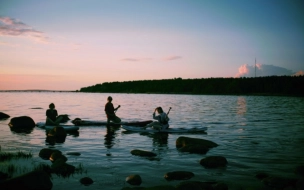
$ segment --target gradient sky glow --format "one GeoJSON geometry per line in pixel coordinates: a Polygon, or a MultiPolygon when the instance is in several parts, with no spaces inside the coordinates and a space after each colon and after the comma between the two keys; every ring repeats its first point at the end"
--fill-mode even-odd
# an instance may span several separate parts
{"type": "Polygon", "coordinates": [[[257,59],[257,76],[274,75],[286,75],[303,74],[304,68],[304,4],[302,0],[163,0],[76,0],[70,1],[54,0],[50,1],[32,0],[0,0],[0,90],[18,90],[35,89],[58,90],[74,90],[104,82],[180,78],[240,77],[242,76],[253,77],[255,58],[257,59]]]}

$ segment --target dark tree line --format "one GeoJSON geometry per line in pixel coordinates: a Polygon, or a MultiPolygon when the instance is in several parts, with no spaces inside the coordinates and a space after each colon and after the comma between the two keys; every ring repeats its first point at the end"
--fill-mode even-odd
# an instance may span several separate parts
{"type": "Polygon", "coordinates": [[[287,95],[304,96],[304,76],[268,76],[270,77],[242,78],[229,78],[185,79],[180,78],[157,80],[144,80],[136,81],[114,82],[109,82],[81,88],[79,92],[91,92],[114,93],[153,93],[176,94],[217,94],[221,95],[236,94],[249,94],[272,95],[287,95]]]}

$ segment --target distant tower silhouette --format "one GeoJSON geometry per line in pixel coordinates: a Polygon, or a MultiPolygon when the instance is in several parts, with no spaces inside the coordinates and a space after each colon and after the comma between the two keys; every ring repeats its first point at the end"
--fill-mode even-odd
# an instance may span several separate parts
{"type": "Polygon", "coordinates": [[[256,77],[256,57],[255,59],[255,79],[256,77]]]}

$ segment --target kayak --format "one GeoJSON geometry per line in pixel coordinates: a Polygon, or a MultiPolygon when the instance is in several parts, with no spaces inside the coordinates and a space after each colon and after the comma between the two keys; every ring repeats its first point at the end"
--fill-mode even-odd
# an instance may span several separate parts
{"type": "Polygon", "coordinates": [[[130,126],[122,125],[122,128],[126,130],[127,131],[136,132],[140,132],[157,133],[161,132],[166,133],[188,133],[201,132],[205,132],[207,129],[207,127],[195,128],[170,128],[162,130],[156,130],[150,127],[149,128],[145,128],[133,126],[130,126]]]}
{"type": "MultiPolygon", "coordinates": [[[[97,125],[99,126],[104,125],[108,125],[107,121],[93,120],[84,120],[77,118],[72,121],[72,122],[74,125],[81,126],[92,126],[97,125]]],[[[120,126],[118,125],[135,126],[145,126],[153,121],[151,120],[147,120],[143,121],[134,121],[126,122],[116,123],[110,122],[109,125],[115,125],[120,126]]]]}
{"type": "MultiPolygon", "coordinates": [[[[58,125],[61,127],[64,127],[62,128],[66,131],[78,131],[79,129],[79,127],[74,125],[62,124],[58,125]]],[[[53,126],[45,125],[45,122],[37,122],[36,125],[39,128],[46,129],[47,131],[51,130],[55,127],[57,126],[53,126]]]]}

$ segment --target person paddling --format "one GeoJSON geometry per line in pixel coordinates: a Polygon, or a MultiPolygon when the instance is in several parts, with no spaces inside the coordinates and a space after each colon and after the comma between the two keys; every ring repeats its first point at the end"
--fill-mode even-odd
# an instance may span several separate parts
{"type": "Polygon", "coordinates": [[[55,106],[54,103],[50,103],[52,104],[49,104],[49,108],[46,112],[46,117],[47,115],[46,121],[46,125],[59,125],[59,124],[63,118],[60,116],[58,116],[58,113],[56,109],[55,110],[55,106]]]}
{"type": "MultiPolygon", "coordinates": [[[[149,127],[153,127],[151,128],[158,130],[163,130],[169,128],[169,120],[168,115],[164,112],[163,111],[162,107],[159,107],[155,108],[153,115],[153,119],[158,120],[156,121],[155,121],[145,126],[145,128],[149,127]],[[157,111],[159,115],[156,116],[155,113],[157,111]]],[[[169,112],[171,108],[170,108],[168,112],[169,114],[169,112]]]]}
{"type": "Polygon", "coordinates": [[[118,117],[117,117],[115,113],[118,109],[119,107],[120,109],[120,105],[119,104],[117,108],[114,108],[114,104],[113,106],[112,101],[113,100],[111,96],[110,95],[107,99],[108,102],[107,102],[105,106],[105,110],[104,110],[107,116],[107,122],[109,125],[110,121],[113,121],[115,123],[120,123],[121,121],[122,120],[118,117]]]}

